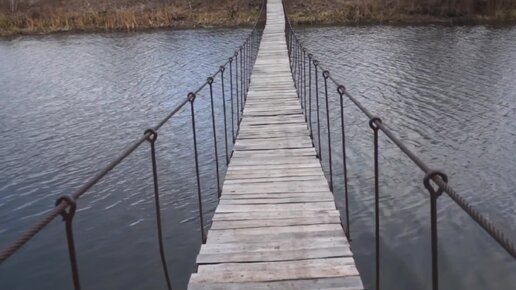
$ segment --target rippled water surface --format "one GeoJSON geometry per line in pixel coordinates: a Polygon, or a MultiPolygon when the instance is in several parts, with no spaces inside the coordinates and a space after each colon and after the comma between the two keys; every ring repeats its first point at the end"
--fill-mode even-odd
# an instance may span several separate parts
{"type": "MultiPolygon", "coordinates": [[[[56,197],[71,192],[174,107],[224,61],[248,31],[238,30],[163,31],[150,33],[61,35],[0,40],[0,247],[4,247],[51,208],[56,197]]],[[[298,29],[302,37],[318,59],[367,107],[376,114],[412,149],[431,165],[448,173],[451,185],[472,204],[503,229],[512,240],[516,239],[516,27],[409,27],[369,26],[365,27],[333,27],[298,29]]],[[[74,225],[82,285],[88,289],[165,289],[157,247],[149,147],[144,145],[80,199],[74,225]]],[[[429,199],[422,183],[423,174],[382,135],[380,141],[381,186],[382,289],[430,289],[429,199]]],[[[167,257],[175,289],[183,289],[193,268],[200,239],[189,111],[185,110],[162,128],[157,144],[158,164],[167,257]]],[[[516,263],[446,196],[439,198],[439,235],[441,289],[513,289],[516,284],[516,263]]],[[[374,287],[372,135],[366,119],[349,101],[345,103],[351,207],[352,247],[367,289],[374,287]]],[[[71,285],[63,222],[56,220],[0,268],[0,289],[69,289],[71,285]]],[[[204,94],[197,99],[202,191],[207,215],[213,212],[216,202],[213,151],[208,97],[204,94]]],[[[338,97],[330,84],[330,93],[335,183],[338,207],[343,208],[338,97]]],[[[322,127],[323,162],[327,171],[326,129],[322,127]]],[[[222,104],[218,100],[216,112],[220,116],[222,104]]]]}
{"type": "MultiPolygon", "coordinates": [[[[0,40],[0,244],[2,248],[52,208],[55,199],[76,189],[89,177],[115,157],[131,142],[143,135],[144,130],[154,125],[225,62],[249,31],[245,29],[217,29],[213,30],[161,31],[152,33],[61,35],[0,40]]],[[[74,225],[82,285],[87,289],[164,289],[165,285],[158,255],[149,145],[145,144],[79,200],[74,225]]],[[[157,143],[158,167],[167,258],[175,290],[184,288],[192,271],[200,239],[189,108],[181,112],[162,128],[157,143]]],[[[63,222],[58,219],[0,267],[0,289],[70,289],[71,283],[63,222]]],[[[216,198],[213,169],[213,147],[209,114],[209,99],[204,91],[196,100],[198,131],[205,212],[209,215],[214,209],[216,198]]],[[[221,113],[221,102],[217,102],[217,115],[221,113]]],[[[214,83],[215,88],[220,92],[220,83],[214,83]]]]}
{"type": "MultiPolygon", "coordinates": [[[[369,109],[381,118],[403,141],[432,167],[444,170],[448,175],[452,186],[476,208],[501,228],[512,241],[516,240],[516,78],[516,27],[452,27],[434,26],[412,27],[368,26],[351,27],[298,28],[301,37],[316,58],[369,109]]],[[[381,257],[382,289],[430,289],[430,262],[429,201],[427,192],[422,185],[423,173],[384,136],[380,134],[381,257]]],[[[516,262],[483,232],[448,196],[444,195],[439,199],[439,253],[441,289],[514,289],[516,282],[516,262]]],[[[374,206],[372,144],[372,132],[364,115],[358,111],[349,100],[345,104],[351,208],[352,247],[367,288],[374,288],[374,206]]],[[[334,155],[336,167],[338,204],[343,208],[339,101],[335,86],[329,85],[334,155]]],[[[327,130],[322,128],[323,161],[327,152],[325,139],[327,130]]],[[[322,114],[323,128],[326,115],[322,114]]]]}

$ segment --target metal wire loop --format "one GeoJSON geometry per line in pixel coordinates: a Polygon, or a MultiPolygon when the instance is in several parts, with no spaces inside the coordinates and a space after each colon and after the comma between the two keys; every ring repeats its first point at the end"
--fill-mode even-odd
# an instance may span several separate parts
{"type": "Polygon", "coordinates": [[[225,70],[225,66],[220,66],[220,72],[222,72],[222,74],[225,70]]]}
{"type": "Polygon", "coordinates": [[[195,101],[196,95],[195,93],[191,92],[187,95],[189,101],[191,102],[195,101]]]}
{"type": "Polygon", "coordinates": [[[67,220],[72,219],[76,211],[76,199],[69,195],[64,195],[55,200],[55,206],[59,206],[62,202],[66,202],[69,207],[68,211],[67,212],[65,208],[61,213],[63,220],[67,220]]]}
{"type": "Polygon", "coordinates": [[[425,187],[432,195],[439,196],[443,193],[444,187],[440,185],[439,184],[437,189],[436,191],[429,181],[433,180],[435,177],[439,177],[446,183],[448,182],[448,178],[446,174],[439,170],[430,170],[425,176],[423,182],[424,180],[424,185],[425,187]]]}
{"type": "Polygon", "coordinates": [[[207,83],[211,85],[213,82],[214,81],[213,77],[208,77],[207,79],[207,83]]]}
{"type": "Polygon", "coordinates": [[[374,116],[370,119],[369,124],[369,125],[373,130],[377,130],[379,129],[377,125],[382,123],[382,120],[378,117],[374,116]]]}
{"type": "Polygon", "coordinates": [[[152,143],[155,142],[158,136],[158,134],[156,130],[152,128],[148,128],[150,129],[145,130],[144,135],[150,134],[147,136],[146,140],[152,143]]]}
{"type": "Polygon", "coordinates": [[[346,90],[345,86],[343,85],[339,85],[337,89],[338,92],[341,96],[345,94],[346,90]]]}

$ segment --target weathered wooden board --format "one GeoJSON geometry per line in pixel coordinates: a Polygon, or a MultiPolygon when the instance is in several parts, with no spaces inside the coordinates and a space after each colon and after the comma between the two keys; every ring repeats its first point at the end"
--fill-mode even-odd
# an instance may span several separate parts
{"type": "Polygon", "coordinates": [[[340,245],[336,247],[331,247],[327,246],[323,248],[297,249],[268,249],[264,251],[227,252],[223,253],[200,253],[197,259],[197,264],[212,264],[238,262],[243,262],[247,263],[254,262],[280,261],[299,260],[322,258],[349,257],[352,253],[348,247],[340,245]]]}
{"type": "Polygon", "coordinates": [[[341,289],[354,290],[363,289],[362,281],[356,268],[350,247],[342,229],[340,213],[337,209],[311,140],[310,133],[293,81],[284,33],[284,14],[281,0],[269,0],[267,6],[267,22],[252,75],[250,87],[233,153],[224,181],[221,198],[212,221],[211,228],[197,258],[198,272],[190,277],[189,289],[251,290],[290,289],[341,289]]]}
{"type": "Polygon", "coordinates": [[[313,196],[298,197],[292,198],[294,197],[278,198],[268,199],[264,198],[250,199],[221,199],[220,204],[229,205],[241,205],[248,204],[246,205],[255,204],[273,204],[294,203],[292,204],[301,203],[309,203],[316,202],[329,201],[333,202],[333,196],[328,194],[329,195],[313,196]]]}
{"type": "Polygon", "coordinates": [[[357,276],[347,276],[346,277],[307,279],[301,279],[280,281],[268,282],[251,282],[229,283],[202,283],[198,284],[194,282],[189,285],[189,289],[196,290],[240,290],[244,289],[249,290],[323,290],[357,290],[362,289],[361,277],[357,276]]]}
{"type": "MultiPolygon", "coordinates": [[[[242,228],[265,227],[276,227],[289,226],[304,225],[327,224],[334,223],[339,224],[341,220],[337,217],[333,216],[318,216],[316,217],[301,217],[295,218],[273,219],[240,220],[220,221],[215,221],[212,225],[211,230],[232,229],[242,228]]],[[[304,239],[300,240],[303,241],[304,239]]]]}
{"type": "MultiPolygon", "coordinates": [[[[339,212],[333,209],[331,210],[323,210],[319,209],[317,210],[297,210],[273,212],[260,212],[254,211],[246,213],[240,212],[236,212],[218,213],[214,215],[213,220],[244,220],[267,219],[274,219],[297,218],[311,217],[326,216],[333,216],[340,217],[339,212]]],[[[344,237],[342,234],[339,236],[344,237]]]]}
{"type": "Polygon", "coordinates": [[[319,192],[315,192],[293,193],[265,193],[245,194],[241,194],[223,195],[220,200],[226,200],[247,199],[272,199],[295,198],[303,198],[307,197],[314,198],[322,198],[331,197],[333,201],[333,195],[327,191],[323,191],[319,192]]]}
{"type": "Polygon", "coordinates": [[[323,278],[353,276],[358,275],[353,258],[349,257],[340,257],[338,258],[314,259],[290,261],[251,263],[227,263],[211,265],[206,265],[199,267],[197,275],[192,275],[191,281],[194,283],[207,282],[247,282],[274,281],[300,279],[323,278]]]}

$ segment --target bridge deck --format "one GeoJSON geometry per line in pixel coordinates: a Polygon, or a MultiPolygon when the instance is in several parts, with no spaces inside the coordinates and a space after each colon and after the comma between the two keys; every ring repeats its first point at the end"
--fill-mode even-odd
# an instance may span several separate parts
{"type": "Polygon", "coordinates": [[[197,259],[198,273],[192,275],[188,289],[364,289],[340,222],[340,217],[311,141],[291,75],[284,32],[284,16],[281,0],[268,0],[267,21],[253,75],[239,134],[223,188],[222,197],[216,211],[206,244],[202,246],[197,259]]]}

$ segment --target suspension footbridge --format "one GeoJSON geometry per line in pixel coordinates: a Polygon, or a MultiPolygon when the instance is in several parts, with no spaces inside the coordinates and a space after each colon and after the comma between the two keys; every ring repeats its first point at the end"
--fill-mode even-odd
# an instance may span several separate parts
{"type": "Polygon", "coordinates": [[[433,169],[399,139],[379,116],[374,115],[346,90],[302,43],[290,24],[281,0],[265,0],[262,4],[257,22],[245,40],[215,72],[195,90],[190,92],[156,125],[143,132],[116,157],[72,193],[63,195],[52,202],[53,208],[43,214],[40,219],[0,252],[0,264],[8,264],[8,260],[58,217],[62,216],[74,290],[81,290],[80,267],[74,237],[74,217],[79,214],[80,202],[94,186],[140,147],[149,146],[156,222],[156,253],[160,258],[163,277],[168,289],[173,289],[174,274],[169,271],[162,224],[156,146],[161,127],[182,112],[190,112],[192,151],[195,175],[201,248],[196,259],[197,264],[188,284],[188,289],[364,289],[364,284],[374,285],[376,289],[382,288],[381,269],[380,171],[378,138],[380,133],[419,168],[430,206],[429,216],[431,289],[439,290],[439,272],[438,199],[450,198],[494,241],[512,258],[516,258],[516,248],[506,233],[475,208],[449,184],[447,175],[442,171],[433,169]],[[367,117],[372,136],[374,199],[374,263],[374,281],[363,282],[352,253],[350,210],[354,206],[349,202],[346,149],[346,125],[343,107],[346,100],[367,117]],[[211,106],[209,112],[212,127],[215,186],[219,204],[211,221],[205,222],[206,213],[203,209],[205,194],[201,185],[204,181],[200,173],[198,143],[203,141],[197,135],[196,119],[202,112],[196,111],[196,103],[202,92],[209,95],[211,106]],[[340,121],[335,124],[329,121],[329,94],[340,98],[340,121]],[[333,169],[336,165],[343,169],[342,195],[335,194],[333,169]],[[222,116],[218,121],[225,125],[217,129],[216,97],[222,98],[222,116]],[[343,209],[335,207],[337,196],[342,196],[343,209]],[[341,160],[332,160],[332,152],[341,152],[341,160]],[[339,148],[332,147],[332,139],[341,141],[339,148]],[[340,135],[329,129],[336,125],[340,130],[340,135]],[[323,157],[327,166],[326,175],[322,167],[323,157]],[[330,92],[328,83],[338,89],[330,92]],[[324,156],[321,146],[328,146],[324,156]],[[225,173],[222,168],[224,162],[228,166],[225,173]],[[327,128],[323,134],[321,127],[327,128]]]}

